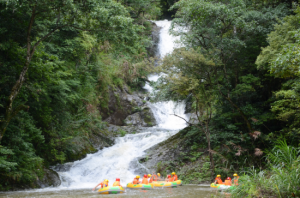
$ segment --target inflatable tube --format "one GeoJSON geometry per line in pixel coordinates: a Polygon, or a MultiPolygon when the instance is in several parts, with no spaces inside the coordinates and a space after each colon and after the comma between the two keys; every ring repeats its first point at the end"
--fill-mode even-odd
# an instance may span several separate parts
{"type": "MultiPolygon", "coordinates": [[[[182,180],[177,180],[173,182],[176,182],[178,186],[182,186],[182,180]]],[[[153,183],[166,183],[166,181],[153,181],[153,183]]]]}
{"type": "Polygon", "coordinates": [[[153,189],[153,184],[136,184],[128,183],[127,186],[127,188],[136,189],[149,190],[153,189]]]}
{"type": "Polygon", "coordinates": [[[220,185],[216,188],[219,190],[223,190],[228,189],[232,186],[224,185],[220,185]]]}
{"type": "Polygon", "coordinates": [[[163,181],[159,181],[157,182],[153,182],[154,187],[161,187],[174,188],[178,186],[179,185],[175,182],[169,182],[163,181]]]}
{"type": "Polygon", "coordinates": [[[210,187],[214,188],[218,188],[220,186],[226,186],[223,184],[217,184],[211,183],[210,187]]]}
{"type": "Polygon", "coordinates": [[[176,180],[175,183],[176,181],[177,185],[182,186],[182,180],[176,180]]]}
{"type": "Polygon", "coordinates": [[[105,187],[98,190],[99,194],[117,194],[124,193],[125,191],[125,189],[123,187],[119,186],[107,186],[109,187],[105,187]]]}

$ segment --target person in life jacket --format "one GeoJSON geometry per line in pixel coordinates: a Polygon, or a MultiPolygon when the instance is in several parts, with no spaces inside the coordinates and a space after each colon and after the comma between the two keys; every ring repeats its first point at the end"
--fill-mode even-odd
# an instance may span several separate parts
{"type": "MultiPolygon", "coordinates": [[[[151,176],[152,180],[153,181],[159,181],[159,177],[155,174],[154,174],[151,176]]],[[[159,173],[158,172],[158,174],[159,174],[159,173]]],[[[149,181],[150,183],[150,180],[149,181]]]]}
{"type": "Polygon", "coordinates": [[[139,180],[140,176],[138,174],[134,179],[132,183],[133,184],[139,184],[140,183],[139,180]]]}
{"type": "Polygon", "coordinates": [[[238,185],[238,181],[239,177],[238,174],[234,173],[233,176],[234,176],[233,181],[234,179],[234,185],[238,186],[236,185],[238,185]]]}
{"type": "Polygon", "coordinates": [[[155,181],[162,181],[164,179],[162,178],[160,173],[157,173],[157,180],[155,181]]]}
{"type": "Polygon", "coordinates": [[[120,178],[116,178],[116,180],[113,184],[113,186],[121,186],[122,187],[120,184],[120,178]]]}
{"type": "Polygon", "coordinates": [[[225,185],[230,186],[232,185],[231,178],[229,177],[227,177],[224,183],[225,185]]]}
{"type": "Polygon", "coordinates": [[[101,186],[101,188],[106,187],[108,186],[109,180],[105,179],[104,181],[100,183],[95,187],[94,187],[93,191],[99,186],[101,186]]]}
{"type": "Polygon", "coordinates": [[[172,172],[172,181],[177,181],[178,179],[178,177],[175,172],[172,172]]]}
{"type": "Polygon", "coordinates": [[[153,178],[151,174],[148,174],[149,182],[150,183],[154,182],[153,181],[153,178]]]}
{"type": "Polygon", "coordinates": [[[173,177],[172,179],[171,175],[167,175],[167,177],[165,181],[170,182],[174,181],[173,180],[173,177]]]}
{"type": "Polygon", "coordinates": [[[148,180],[148,176],[145,174],[142,181],[142,184],[148,184],[149,183],[148,180]]]}
{"type": "Polygon", "coordinates": [[[215,177],[215,182],[213,183],[218,184],[223,184],[221,177],[221,175],[217,175],[216,179],[215,177]]]}

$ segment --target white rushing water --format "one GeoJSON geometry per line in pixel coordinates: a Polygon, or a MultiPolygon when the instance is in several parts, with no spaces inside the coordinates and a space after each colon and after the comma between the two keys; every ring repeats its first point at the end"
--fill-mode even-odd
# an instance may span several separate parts
{"type": "MultiPolygon", "coordinates": [[[[116,139],[115,145],[104,149],[96,153],[87,155],[85,159],[74,162],[74,163],[68,172],[59,172],[62,180],[62,184],[60,188],[91,188],[105,179],[109,180],[111,185],[115,180],[116,178],[120,178],[123,185],[129,182],[131,182],[136,174],[144,174],[148,173],[146,168],[138,163],[137,159],[145,154],[145,150],[168,138],[186,126],[185,121],[171,114],[175,114],[183,117],[187,116],[184,113],[185,107],[184,103],[177,104],[172,101],[152,104],[148,103],[153,112],[159,126],[144,129],[142,133],[136,134],[129,134],[124,137],[120,137],[116,139]]],[[[169,35],[170,21],[165,20],[163,21],[157,21],[156,24],[162,28],[160,32],[160,39],[158,47],[158,54],[161,58],[173,51],[175,38],[169,35]]],[[[148,77],[150,81],[156,81],[160,77],[157,75],[152,75],[148,77]]],[[[151,92],[152,90],[151,85],[147,84],[144,88],[151,92]]]]}

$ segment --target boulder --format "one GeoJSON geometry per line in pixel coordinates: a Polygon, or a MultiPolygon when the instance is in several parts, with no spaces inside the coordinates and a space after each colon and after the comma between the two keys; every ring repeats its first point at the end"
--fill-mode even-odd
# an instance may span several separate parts
{"type": "Polygon", "coordinates": [[[122,89],[117,87],[109,89],[108,103],[106,107],[99,107],[100,113],[102,117],[102,119],[110,124],[120,126],[124,125],[124,121],[128,115],[132,115],[134,113],[138,112],[140,109],[144,104],[143,100],[136,94],[130,94],[127,86],[123,86],[125,87],[122,89]]]}
{"type": "Polygon", "coordinates": [[[50,169],[44,169],[44,173],[45,173],[43,177],[38,177],[35,183],[35,186],[38,188],[55,187],[56,187],[61,185],[61,181],[59,176],[58,173],[50,169]]]}
{"type": "Polygon", "coordinates": [[[154,115],[151,109],[147,106],[146,106],[142,108],[141,111],[128,116],[127,117],[124,121],[124,124],[127,126],[133,126],[150,127],[155,126],[157,123],[155,119],[154,115]]]}

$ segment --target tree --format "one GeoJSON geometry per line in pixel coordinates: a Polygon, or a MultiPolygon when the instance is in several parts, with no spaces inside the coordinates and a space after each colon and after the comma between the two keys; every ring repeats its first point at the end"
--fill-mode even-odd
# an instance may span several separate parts
{"type": "Polygon", "coordinates": [[[275,78],[282,80],[282,84],[280,89],[273,93],[276,98],[271,107],[272,110],[276,115],[278,119],[285,122],[287,126],[280,130],[286,138],[290,141],[296,144],[296,143],[299,138],[299,123],[300,125],[298,105],[300,100],[299,89],[299,53],[300,47],[299,42],[300,24],[299,26],[300,8],[298,7],[295,15],[287,16],[275,26],[275,30],[269,34],[268,40],[269,42],[269,46],[265,47],[257,58],[256,64],[260,70],[264,69],[268,69],[275,78]]]}
{"type": "MultiPolygon", "coordinates": [[[[165,57],[163,62],[162,71],[167,74],[160,79],[162,82],[158,88],[164,90],[169,90],[165,94],[169,96],[179,95],[186,97],[191,94],[193,98],[193,107],[192,111],[196,117],[190,121],[184,120],[189,124],[197,127],[201,132],[205,134],[209,153],[212,173],[212,178],[214,174],[214,160],[212,154],[210,130],[210,125],[214,108],[213,107],[215,100],[215,92],[207,87],[211,86],[215,84],[213,76],[217,68],[214,62],[205,58],[202,54],[194,50],[187,50],[184,48],[179,49],[175,49],[172,54],[165,57]]],[[[178,115],[174,115],[179,117],[178,115]]]]}
{"type": "MultiPolygon", "coordinates": [[[[20,111],[29,108],[24,103],[16,107],[13,106],[15,100],[18,96],[26,79],[26,75],[36,51],[43,41],[50,40],[52,36],[60,30],[73,29],[80,31],[86,31],[95,33],[97,31],[96,38],[103,41],[111,41],[120,45],[120,49],[125,48],[136,51],[136,47],[132,47],[128,42],[138,38],[137,32],[142,29],[132,24],[132,19],[128,17],[128,12],[124,7],[114,1],[95,1],[91,0],[79,2],[70,0],[64,1],[60,0],[52,1],[22,1],[22,4],[18,1],[7,1],[6,4],[2,1],[1,5],[4,13],[10,17],[10,21],[15,25],[14,29],[17,29],[25,39],[21,40],[18,44],[15,40],[12,44],[20,46],[16,47],[21,51],[23,46],[25,46],[24,57],[20,59],[18,64],[23,65],[21,71],[4,103],[5,113],[4,117],[1,121],[0,130],[0,141],[1,141],[9,123],[14,116],[20,111]]],[[[11,39],[16,39],[15,35],[10,35],[11,39]]],[[[10,39],[6,44],[11,43],[10,39]]]]}

